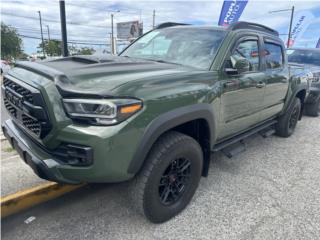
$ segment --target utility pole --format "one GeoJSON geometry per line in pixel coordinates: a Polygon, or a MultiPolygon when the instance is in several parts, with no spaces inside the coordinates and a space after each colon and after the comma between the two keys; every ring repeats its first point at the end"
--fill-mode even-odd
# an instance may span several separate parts
{"type": "Polygon", "coordinates": [[[43,36],[42,23],[41,13],[42,12],[38,11],[40,24],[41,35],[42,45],[42,49],[44,59],[45,57],[45,52],[44,47],[45,49],[43,36]]]}
{"type": "Polygon", "coordinates": [[[154,30],[155,26],[155,10],[153,10],[153,26],[152,24],[154,30]]]}
{"type": "Polygon", "coordinates": [[[70,54],[68,54],[67,37],[66,21],[65,6],[65,2],[64,0],[60,0],[59,2],[60,8],[60,16],[61,26],[62,44],[62,52],[64,57],[68,56],[70,54]]]}
{"type": "Polygon", "coordinates": [[[48,34],[48,41],[50,41],[50,34],[49,25],[46,25],[48,34]]]}
{"type": "Polygon", "coordinates": [[[112,12],[111,15],[111,53],[114,54],[114,33],[113,24],[114,16],[112,12]]]}
{"type": "Polygon", "coordinates": [[[291,36],[292,32],[291,34],[292,28],[293,19],[294,13],[294,6],[292,6],[291,11],[291,16],[289,30],[288,36],[287,47],[288,49],[290,46],[291,40],[291,36]]]}
{"type": "Polygon", "coordinates": [[[112,36],[111,32],[109,32],[110,46],[111,50],[110,48],[111,51],[110,51],[112,55],[112,36]]]}
{"type": "Polygon", "coordinates": [[[289,30],[287,44],[287,48],[291,47],[290,46],[291,40],[292,30],[292,26],[294,14],[294,9],[295,9],[293,5],[291,9],[284,9],[272,11],[269,11],[269,13],[275,13],[282,12],[291,11],[291,15],[290,19],[289,30]]]}

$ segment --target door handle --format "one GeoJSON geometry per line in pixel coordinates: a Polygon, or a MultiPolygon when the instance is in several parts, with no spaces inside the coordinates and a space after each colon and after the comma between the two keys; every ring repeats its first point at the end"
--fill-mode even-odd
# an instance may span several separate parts
{"type": "Polygon", "coordinates": [[[262,88],[266,86],[266,84],[261,82],[256,84],[256,88],[262,88]]]}

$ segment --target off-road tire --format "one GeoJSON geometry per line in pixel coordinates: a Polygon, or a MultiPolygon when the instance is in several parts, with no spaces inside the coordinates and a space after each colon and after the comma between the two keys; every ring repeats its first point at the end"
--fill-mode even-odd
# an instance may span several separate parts
{"type": "Polygon", "coordinates": [[[305,114],[309,116],[318,117],[320,114],[320,95],[319,95],[316,100],[313,104],[306,104],[305,107],[305,114]]]}
{"type": "Polygon", "coordinates": [[[296,97],[289,107],[286,113],[279,117],[276,126],[275,131],[276,129],[276,135],[283,137],[288,137],[292,135],[298,122],[301,110],[301,101],[300,99],[296,97]]]}
{"type": "Polygon", "coordinates": [[[154,223],[159,223],[167,221],[182,211],[188,204],[191,200],[198,186],[201,176],[203,160],[203,155],[201,147],[196,140],[186,135],[172,131],[167,133],[166,133],[158,139],[152,148],[145,161],[143,168],[133,180],[131,188],[131,194],[134,202],[135,208],[139,213],[144,215],[149,220],[154,223]],[[167,205],[161,202],[162,200],[160,196],[160,180],[162,181],[165,177],[170,175],[167,171],[168,169],[172,170],[172,166],[177,159],[186,158],[190,163],[188,169],[190,176],[183,181],[187,182],[183,191],[179,192],[181,195],[176,201],[171,204],[167,205]]]}

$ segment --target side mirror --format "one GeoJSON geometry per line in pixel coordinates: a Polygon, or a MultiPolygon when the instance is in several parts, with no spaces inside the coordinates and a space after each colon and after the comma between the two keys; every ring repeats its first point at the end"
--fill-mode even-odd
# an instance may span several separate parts
{"type": "Polygon", "coordinates": [[[235,75],[240,74],[244,72],[250,71],[250,65],[251,65],[249,61],[245,58],[241,57],[240,58],[235,56],[231,56],[231,59],[227,62],[228,64],[226,65],[230,67],[225,68],[225,72],[230,75],[235,75]]]}
{"type": "Polygon", "coordinates": [[[243,58],[239,59],[237,59],[234,65],[234,67],[237,71],[240,74],[244,72],[246,72],[250,71],[250,63],[247,59],[243,58]]]}

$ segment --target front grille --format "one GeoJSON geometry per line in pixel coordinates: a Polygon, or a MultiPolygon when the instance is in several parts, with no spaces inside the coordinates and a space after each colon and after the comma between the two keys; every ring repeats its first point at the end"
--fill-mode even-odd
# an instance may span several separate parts
{"type": "Polygon", "coordinates": [[[51,124],[46,110],[46,106],[41,94],[40,91],[24,83],[14,79],[10,79],[6,77],[3,81],[2,92],[5,107],[11,116],[16,122],[30,133],[35,136],[39,138],[43,138],[48,134],[51,129],[51,124]]]}
{"type": "Polygon", "coordinates": [[[31,91],[27,89],[22,87],[16,83],[6,78],[5,78],[3,82],[3,85],[6,87],[10,88],[16,92],[17,93],[23,96],[25,100],[32,104],[33,102],[33,96],[31,91]]]}
{"type": "Polygon", "coordinates": [[[24,114],[22,114],[22,122],[25,127],[30,130],[38,136],[40,136],[41,130],[41,125],[39,121],[28,116],[24,114]]]}
{"type": "Polygon", "coordinates": [[[17,111],[15,107],[11,106],[11,105],[7,99],[4,99],[4,105],[7,110],[10,114],[12,116],[16,118],[17,116],[17,111]]]}

